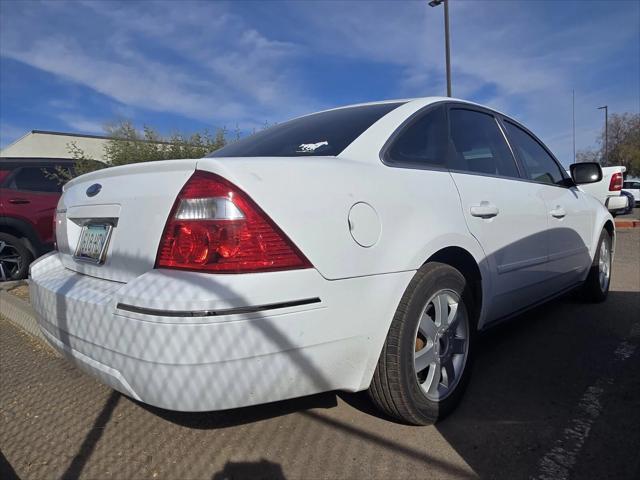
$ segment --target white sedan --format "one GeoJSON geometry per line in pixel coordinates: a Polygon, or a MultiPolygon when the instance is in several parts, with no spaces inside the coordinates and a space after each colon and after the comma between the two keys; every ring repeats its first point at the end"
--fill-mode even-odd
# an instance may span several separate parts
{"type": "Polygon", "coordinates": [[[252,405],[333,390],[368,391],[374,403],[389,415],[412,424],[431,424],[455,408],[469,379],[477,332],[570,290],[580,287],[588,301],[604,301],[609,288],[615,233],[612,217],[596,199],[581,192],[575,185],[598,181],[602,174],[598,164],[573,164],[570,177],[547,148],[520,123],[496,111],[461,100],[434,97],[348,106],[309,115],[283,123],[226,146],[206,158],[145,163],[106,169],[78,177],[67,184],[56,213],[57,251],[31,264],[31,299],[45,337],[73,363],[127,396],[162,408],[185,411],[209,411],[252,405]]]}

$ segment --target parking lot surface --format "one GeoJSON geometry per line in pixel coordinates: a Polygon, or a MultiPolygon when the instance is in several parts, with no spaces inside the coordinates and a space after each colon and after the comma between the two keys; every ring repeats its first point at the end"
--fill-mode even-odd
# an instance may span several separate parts
{"type": "Polygon", "coordinates": [[[605,304],[590,305],[568,296],[536,309],[483,335],[470,386],[457,412],[433,427],[408,427],[378,415],[364,394],[329,393],[295,400],[223,412],[189,414],[164,411],[135,402],[94,381],[61,358],[52,354],[49,348],[4,320],[0,320],[0,478],[205,478],[209,479],[276,478],[561,478],[640,478],[640,246],[640,229],[619,231],[611,292],[605,304]]]}

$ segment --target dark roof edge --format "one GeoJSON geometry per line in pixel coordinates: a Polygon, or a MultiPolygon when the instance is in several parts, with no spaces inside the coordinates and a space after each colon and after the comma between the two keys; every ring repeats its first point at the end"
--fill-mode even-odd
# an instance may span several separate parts
{"type": "MultiPolygon", "coordinates": [[[[31,134],[41,134],[63,136],[98,139],[107,140],[117,139],[117,138],[105,136],[89,134],[74,133],[43,130],[31,130],[31,134]]],[[[163,140],[158,141],[139,139],[138,142],[164,144],[170,145],[174,142],[162,141],[163,140]]]]}
{"type": "Polygon", "coordinates": [[[10,157],[0,156],[0,162],[23,163],[40,163],[53,162],[72,163],[77,160],[69,158],[61,157],[10,157]]]}

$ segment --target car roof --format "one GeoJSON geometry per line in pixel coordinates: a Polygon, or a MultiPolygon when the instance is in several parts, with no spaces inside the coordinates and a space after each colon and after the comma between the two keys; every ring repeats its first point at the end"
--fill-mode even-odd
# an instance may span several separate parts
{"type": "Polygon", "coordinates": [[[359,103],[346,105],[323,110],[315,113],[319,113],[325,111],[340,110],[338,109],[357,107],[371,105],[376,105],[392,103],[412,104],[418,109],[433,103],[446,101],[449,102],[461,103],[488,109],[505,116],[509,117],[510,116],[492,107],[456,97],[430,96],[425,97],[419,97],[396,99],[389,99],[385,100],[359,103]]]}

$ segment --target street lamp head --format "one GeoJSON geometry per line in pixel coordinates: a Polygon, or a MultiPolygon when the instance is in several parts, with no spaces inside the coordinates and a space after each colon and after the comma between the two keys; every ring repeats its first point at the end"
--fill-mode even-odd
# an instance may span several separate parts
{"type": "Polygon", "coordinates": [[[429,1],[428,5],[432,7],[435,7],[443,3],[446,0],[432,0],[430,1],[429,1]]]}
{"type": "Polygon", "coordinates": [[[605,106],[599,107],[596,108],[598,109],[607,109],[608,107],[606,104],[605,106]]]}

